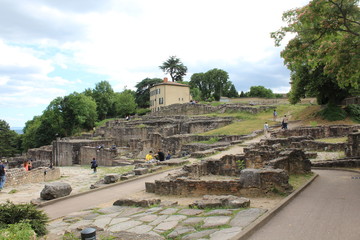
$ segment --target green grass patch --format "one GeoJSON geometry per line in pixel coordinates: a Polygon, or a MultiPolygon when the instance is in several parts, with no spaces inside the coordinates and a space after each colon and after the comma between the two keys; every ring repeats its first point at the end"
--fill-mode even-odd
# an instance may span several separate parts
{"type": "Polygon", "coordinates": [[[343,143],[347,142],[348,137],[347,139],[347,137],[339,137],[335,138],[328,138],[316,139],[316,141],[328,143],[343,143]]]}
{"type": "Polygon", "coordinates": [[[135,126],[137,127],[135,128],[146,128],[148,126],[144,124],[139,124],[135,126]]]}
{"type": "Polygon", "coordinates": [[[108,118],[110,119],[105,119],[101,121],[95,123],[95,126],[98,127],[105,126],[105,125],[107,122],[115,120],[117,118],[108,118]]]}
{"type": "Polygon", "coordinates": [[[19,191],[17,189],[13,189],[9,191],[8,194],[14,194],[19,191]]]}
{"type": "Polygon", "coordinates": [[[114,167],[98,167],[98,172],[99,172],[101,177],[105,176],[107,174],[124,174],[124,173],[132,171],[134,168],[134,166],[132,165],[128,166],[114,167]]]}
{"type": "Polygon", "coordinates": [[[310,178],[314,176],[314,173],[312,172],[308,173],[302,174],[294,174],[290,175],[289,180],[290,185],[292,185],[294,189],[295,190],[307,182],[310,178]]]}

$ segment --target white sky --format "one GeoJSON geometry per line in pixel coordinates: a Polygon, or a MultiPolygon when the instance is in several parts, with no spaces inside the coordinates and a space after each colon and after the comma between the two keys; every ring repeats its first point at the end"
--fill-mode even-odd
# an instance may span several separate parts
{"type": "Polygon", "coordinates": [[[87,88],[94,88],[95,84],[103,80],[108,80],[115,91],[122,91],[125,87],[132,90],[137,83],[146,78],[166,77],[159,67],[169,56],[176,55],[188,68],[188,73],[184,80],[189,80],[192,74],[217,68],[227,71],[237,90],[247,92],[251,86],[262,85],[276,92],[289,92],[289,74],[279,55],[281,48],[274,47],[274,42],[270,37],[270,32],[277,30],[282,25],[281,16],[284,11],[307,4],[309,0],[278,0],[272,1],[264,0],[252,1],[230,0],[217,1],[213,0],[102,0],[64,0],[60,1],[42,0],[0,0],[0,118],[8,122],[11,127],[23,127],[27,121],[40,114],[55,97],[67,95],[75,91],[81,92],[87,88]]]}

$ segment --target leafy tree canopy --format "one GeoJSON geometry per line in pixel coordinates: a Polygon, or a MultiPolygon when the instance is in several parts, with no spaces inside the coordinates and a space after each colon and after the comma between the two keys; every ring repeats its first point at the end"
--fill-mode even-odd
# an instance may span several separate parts
{"type": "Polygon", "coordinates": [[[274,98],[275,96],[271,89],[267,89],[263,86],[254,86],[250,87],[250,90],[248,94],[249,97],[253,97],[270,98],[274,98]]]}
{"type": "Polygon", "coordinates": [[[137,105],[141,108],[146,108],[150,107],[150,94],[149,89],[154,85],[163,82],[163,80],[159,78],[155,78],[149,79],[151,78],[146,78],[140,82],[135,86],[137,89],[135,95],[135,100],[137,105]]]}
{"type": "MultiPolygon", "coordinates": [[[[340,88],[344,90],[349,94],[359,92],[360,78],[360,20],[359,0],[312,0],[310,3],[303,7],[287,11],[283,15],[283,20],[288,24],[277,31],[270,34],[275,39],[275,43],[278,47],[287,33],[294,33],[295,37],[291,39],[281,54],[287,66],[291,70],[293,84],[292,89],[292,98],[293,102],[297,101],[296,96],[303,94],[327,95],[323,92],[329,90],[330,84],[334,87],[331,92],[335,92],[340,88]],[[321,74],[321,82],[328,87],[323,88],[318,84],[314,83],[321,74]],[[317,89],[314,93],[314,85],[318,85],[317,89]],[[306,79],[306,75],[310,77],[306,79]]],[[[333,98],[328,101],[336,102],[342,99],[334,99],[341,96],[337,96],[329,95],[333,98]]],[[[320,98],[324,99],[321,95],[320,98]]]]}
{"type": "Polygon", "coordinates": [[[115,93],[114,98],[113,107],[113,111],[116,117],[124,117],[135,113],[137,105],[136,106],[135,98],[133,92],[129,90],[126,90],[121,93],[115,93]]]}
{"type": "Polygon", "coordinates": [[[17,133],[15,131],[11,130],[9,124],[4,120],[0,120],[0,158],[3,157],[8,157],[13,156],[17,153],[19,153],[18,148],[18,143],[19,137],[17,133]]]}
{"type": "Polygon", "coordinates": [[[171,56],[165,61],[164,61],[162,65],[158,67],[163,71],[163,72],[170,75],[173,82],[177,81],[182,81],[184,76],[185,76],[187,71],[187,67],[180,61],[180,59],[175,56],[171,56]]]}

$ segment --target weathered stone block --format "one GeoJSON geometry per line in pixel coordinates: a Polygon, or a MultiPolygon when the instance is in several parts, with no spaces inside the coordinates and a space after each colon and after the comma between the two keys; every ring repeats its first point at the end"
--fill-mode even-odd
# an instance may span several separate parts
{"type": "Polygon", "coordinates": [[[108,174],[104,176],[104,183],[107,184],[113,183],[117,182],[120,178],[121,177],[117,174],[108,174]]]}
{"type": "Polygon", "coordinates": [[[160,204],[161,200],[159,199],[140,199],[142,200],[134,199],[119,199],[112,204],[115,206],[129,206],[146,207],[151,207],[149,206],[160,204]]]}
{"type": "Polygon", "coordinates": [[[41,190],[40,197],[45,200],[49,200],[57,198],[66,196],[70,194],[72,190],[70,184],[61,182],[52,182],[54,183],[49,183],[45,185],[44,189],[42,191],[41,190]]]}
{"type": "Polygon", "coordinates": [[[140,168],[132,170],[134,171],[135,175],[143,175],[148,173],[149,171],[149,169],[147,168],[140,168]]]}

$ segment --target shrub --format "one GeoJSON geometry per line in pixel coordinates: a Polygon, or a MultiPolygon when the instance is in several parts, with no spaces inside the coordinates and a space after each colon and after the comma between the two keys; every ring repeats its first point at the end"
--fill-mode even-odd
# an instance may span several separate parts
{"type": "Polygon", "coordinates": [[[25,221],[29,223],[31,227],[35,232],[39,236],[44,236],[47,232],[46,228],[46,224],[48,220],[48,216],[41,210],[36,209],[35,205],[29,204],[15,204],[9,201],[5,203],[0,205],[0,229],[7,228],[9,224],[13,224],[20,223],[25,221]]]}
{"type": "Polygon", "coordinates": [[[346,117],[347,116],[345,110],[337,106],[332,104],[328,104],[325,108],[318,113],[321,117],[327,120],[332,121],[344,120],[346,117]]]}
{"type": "Polygon", "coordinates": [[[7,225],[7,228],[1,230],[0,235],[0,240],[9,240],[7,239],[16,240],[22,240],[35,239],[35,233],[31,226],[28,222],[23,222],[19,223],[11,224],[7,225]]]}
{"type": "Polygon", "coordinates": [[[358,122],[360,122],[360,105],[356,104],[351,104],[346,107],[346,110],[351,118],[355,121],[358,122]]]}

